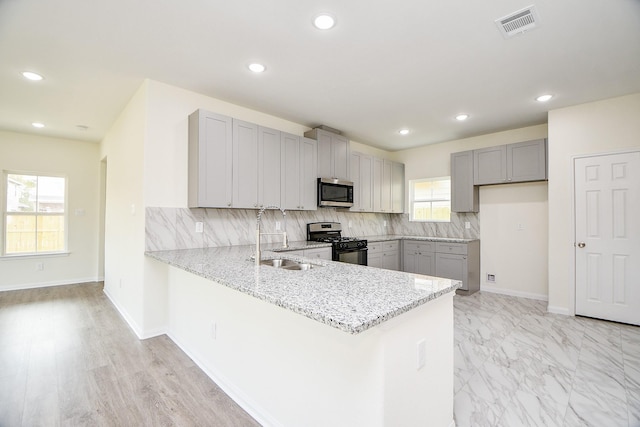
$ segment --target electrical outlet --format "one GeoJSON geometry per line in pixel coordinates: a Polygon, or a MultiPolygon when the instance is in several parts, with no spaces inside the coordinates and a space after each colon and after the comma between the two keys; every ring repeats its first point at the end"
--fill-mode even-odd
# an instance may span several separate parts
{"type": "Polygon", "coordinates": [[[195,229],[196,233],[203,233],[203,222],[196,222],[195,225],[195,229]]]}
{"type": "Polygon", "coordinates": [[[385,219],[383,222],[383,226],[386,227],[387,227],[387,222],[385,219]]]}
{"type": "Polygon", "coordinates": [[[464,223],[465,229],[469,229],[471,228],[470,223],[471,222],[467,221],[464,223]]]}
{"type": "Polygon", "coordinates": [[[423,368],[426,364],[426,344],[425,340],[422,340],[417,342],[416,347],[417,345],[417,370],[419,370],[423,368]]]}
{"type": "Polygon", "coordinates": [[[351,228],[352,226],[352,222],[350,219],[348,223],[348,228],[351,228]]]}
{"type": "Polygon", "coordinates": [[[276,231],[281,231],[281,223],[280,221],[276,221],[275,223],[275,227],[276,231]]]}
{"type": "Polygon", "coordinates": [[[490,282],[496,282],[496,275],[494,274],[487,274],[487,281],[490,282]]]}
{"type": "Polygon", "coordinates": [[[37,263],[36,268],[37,271],[43,271],[44,269],[44,264],[42,262],[38,262],[40,263],[37,263]]]}

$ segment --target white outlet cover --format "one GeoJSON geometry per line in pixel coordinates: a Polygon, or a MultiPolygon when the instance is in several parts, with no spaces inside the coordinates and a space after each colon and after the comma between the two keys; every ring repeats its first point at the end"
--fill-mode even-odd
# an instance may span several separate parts
{"type": "Polygon", "coordinates": [[[203,222],[197,222],[195,223],[196,227],[196,233],[203,233],[203,222]]]}

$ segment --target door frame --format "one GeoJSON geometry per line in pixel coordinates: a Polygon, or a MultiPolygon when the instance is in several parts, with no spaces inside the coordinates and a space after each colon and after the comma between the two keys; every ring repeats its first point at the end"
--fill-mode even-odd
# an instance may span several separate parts
{"type": "Polygon", "coordinates": [[[576,229],[576,218],[577,214],[576,205],[576,182],[575,178],[576,170],[576,160],[586,158],[606,156],[611,155],[628,154],[640,152],[640,147],[628,148],[603,152],[584,154],[579,154],[571,156],[571,182],[572,186],[571,209],[571,217],[570,221],[572,230],[572,238],[573,242],[570,246],[571,255],[570,256],[571,263],[570,268],[570,281],[573,285],[569,287],[569,316],[576,316],[576,290],[577,284],[576,279],[577,275],[576,268],[576,246],[577,242],[576,229]]]}

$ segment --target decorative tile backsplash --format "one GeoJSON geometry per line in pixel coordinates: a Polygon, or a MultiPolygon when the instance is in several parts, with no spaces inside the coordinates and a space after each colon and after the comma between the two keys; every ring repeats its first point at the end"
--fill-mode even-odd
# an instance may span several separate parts
{"type": "MultiPolygon", "coordinates": [[[[145,220],[146,250],[151,251],[213,247],[254,244],[257,216],[257,210],[239,209],[200,209],[147,207],[145,220]],[[203,233],[196,232],[196,222],[203,222],[203,233]]],[[[451,214],[451,223],[432,223],[410,222],[407,214],[358,213],[328,208],[322,208],[315,211],[287,211],[285,220],[279,210],[266,210],[262,218],[262,231],[275,232],[277,220],[281,222],[281,228],[286,230],[290,241],[306,241],[306,224],[313,222],[338,222],[342,224],[344,236],[408,235],[438,237],[479,238],[479,223],[477,214],[451,214]],[[464,222],[470,222],[471,229],[464,229],[464,222]]],[[[280,242],[280,236],[263,236],[263,242],[280,242]]]]}

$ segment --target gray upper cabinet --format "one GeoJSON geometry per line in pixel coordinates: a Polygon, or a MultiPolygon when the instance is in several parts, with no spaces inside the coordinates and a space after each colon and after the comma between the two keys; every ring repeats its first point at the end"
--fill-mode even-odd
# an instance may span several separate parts
{"type": "Polygon", "coordinates": [[[188,163],[189,167],[188,176],[188,206],[193,208],[198,207],[230,207],[232,203],[232,159],[233,141],[232,118],[202,110],[197,110],[189,116],[188,163]]]}
{"type": "Polygon", "coordinates": [[[336,178],[345,180],[349,180],[350,152],[350,147],[349,140],[345,137],[341,135],[316,128],[309,131],[305,132],[304,136],[318,141],[318,177],[327,178],[336,178]]]}
{"type": "Polygon", "coordinates": [[[313,210],[317,209],[316,188],[317,162],[317,141],[282,132],[281,137],[281,207],[290,210],[313,210]]]}
{"type": "Polygon", "coordinates": [[[356,152],[351,152],[350,179],[354,184],[354,205],[350,209],[351,211],[366,212],[371,212],[373,208],[372,194],[372,184],[373,158],[369,155],[356,152]]]}
{"type": "Polygon", "coordinates": [[[474,158],[473,151],[460,152],[451,154],[451,210],[454,212],[478,212],[479,208],[478,187],[474,185],[474,158]]]}
{"type": "Polygon", "coordinates": [[[306,210],[317,210],[317,176],[318,178],[317,168],[318,164],[317,159],[317,141],[306,137],[300,137],[301,159],[301,194],[300,198],[301,202],[301,209],[306,210]]]}
{"type": "Polygon", "coordinates": [[[258,155],[259,159],[258,178],[258,207],[267,206],[276,206],[280,207],[281,199],[281,132],[277,130],[262,127],[258,127],[258,155]]]}
{"type": "Polygon", "coordinates": [[[232,206],[236,208],[258,208],[258,126],[255,124],[235,119],[233,121],[233,189],[234,189],[232,206]]]}
{"type": "Polygon", "coordinates": [[[372,184],[373,190],[373,211],[376,212],[388,213],[392,211],[392,206],[391,202],[392,198],[391,194],[392,190],[392,162],[388,160],[377,158],[373,158],[373,180],[372,184]]]}
{"type": "Polygon", "coordinates": [[[361,212],[403,213],[404,209],[404,164],[391,161],[357,152],[351,152],[350,180],[354,182],[354,206],[349,210],[361,212]]]}
{"type": "Polygon", "coordinates": [[[405,177],[405,165],[402,163],[392,162],[391,199],[391,211],[394,213],[404,213],[405,177]]]}
{"type": "Polygon", "coordinates": [[[482,185],[532,181],[543,180],[547,179],[546,150],[546,138],[524,142],[474,150],[474,185],[482,185]]]}
{"type": "Polygon", "coordinates": [[[535,140],[512,144],[507,145],[507,180],[513,182],[520,182],[544,180],[547,179],[547,144],[546,139],[535,140]]]}
{"type": "Polygon", "coordinates": [[[507,170],[506,157],[506,146],[496,146],[475,150],[473,151],[474,159],[474,174],[473,185],[482,185],[504,183],[507,177],[506,170],[507,170]]]}

